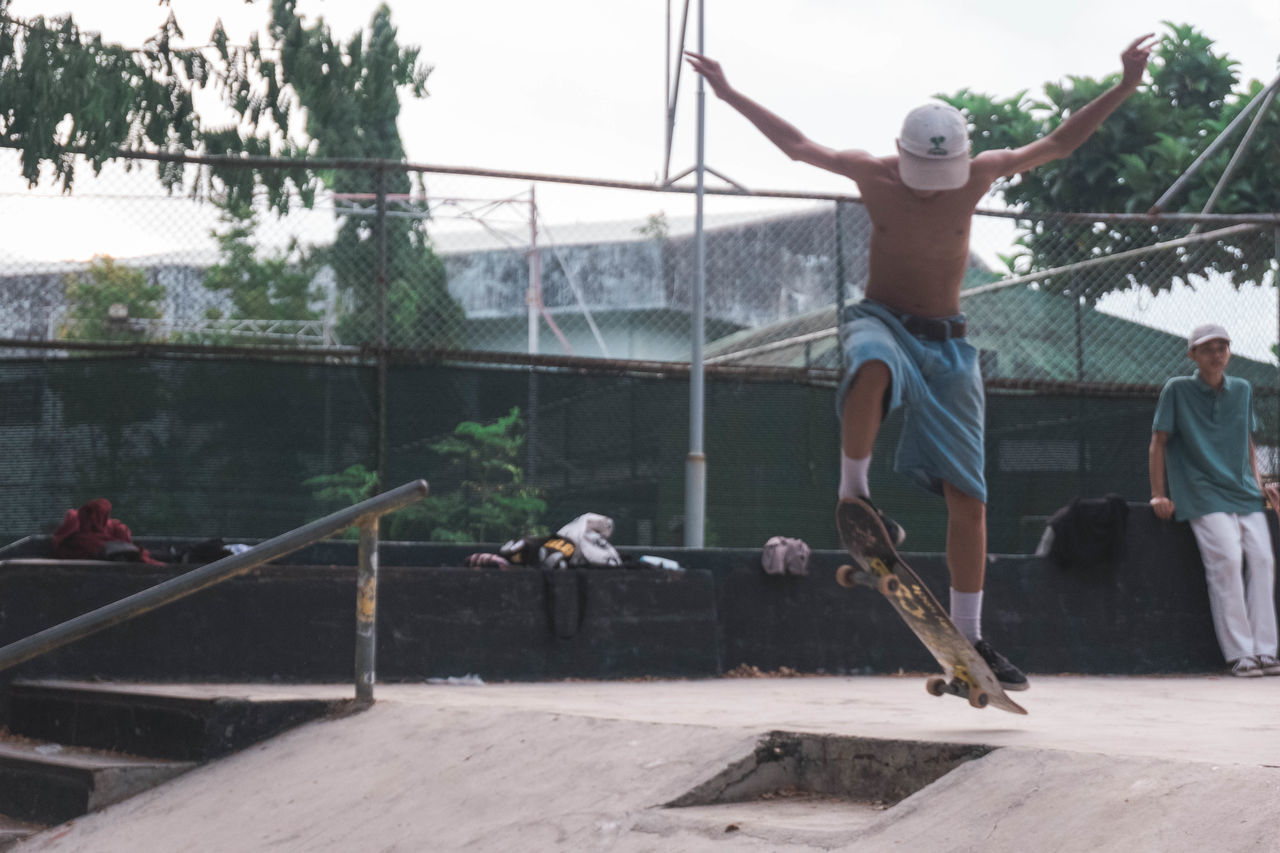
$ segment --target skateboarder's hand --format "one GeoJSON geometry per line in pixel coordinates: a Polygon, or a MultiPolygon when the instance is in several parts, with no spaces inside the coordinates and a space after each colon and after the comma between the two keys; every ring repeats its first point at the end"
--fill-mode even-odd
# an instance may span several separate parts
{"type": "Polygon", "coordinates": [[[1167,497],[1153,497],[1149,502],[1156,516],[1164,520],[1167,520],[1173,517],[1175,506],[1173,501],[1167,497]]]}
{"type": "Polygon", "coordinates": [[[686,49],[685,59],[695,71],[703,77],[710,86],[717,97],[723,98],[730,89],[727,79],[719,63],[710,58],[686,49]]]}
{"type": "Polygon", "coordinates": [[[1123,83],[1135,88],[1142,82],[1144,73],[1147,68],[1151,52],[1159,42],[1154,33],[1148,33],[1136,39],[1124,49],[1121,55],[1123,69],[1122,76],[1123,83]]]}

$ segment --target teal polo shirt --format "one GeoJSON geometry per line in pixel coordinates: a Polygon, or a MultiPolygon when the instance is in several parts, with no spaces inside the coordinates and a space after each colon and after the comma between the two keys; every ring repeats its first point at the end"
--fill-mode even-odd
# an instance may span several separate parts
{"type": "Polygon", "coordinates": [[[1166,449],[1166,476],[1168,495],[1175,503],[1175,518],[1185,521],[1215,512],[1250,513],[1263,509],[1262,498],[1250,461],[1249,448],[1250,435],[1258,427],[1252,404],[1252,388],[1247,380],[1227,375],[1221,389],[1216,391],[1201,379],[1197,369],[1196,374],[1169,379],[1160,395],[1151,429],[1168,433],[1166,449]]]}

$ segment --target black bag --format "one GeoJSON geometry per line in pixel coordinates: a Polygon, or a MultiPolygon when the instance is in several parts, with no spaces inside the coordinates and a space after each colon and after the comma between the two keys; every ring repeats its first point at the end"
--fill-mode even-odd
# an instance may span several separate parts
{"type": "Polygon", "coordinates": [[[1058,510],[1048,521],[1048,526],[1052,531],[1052,541],[1046,553],[1050,560],[1060,568],[1089,569],[1114,568],[1127,557],[1126,541],[1128,505],[1120,495],[1110,493],[1101,498],[1077,498],[1069,505],[1058,510]]]}

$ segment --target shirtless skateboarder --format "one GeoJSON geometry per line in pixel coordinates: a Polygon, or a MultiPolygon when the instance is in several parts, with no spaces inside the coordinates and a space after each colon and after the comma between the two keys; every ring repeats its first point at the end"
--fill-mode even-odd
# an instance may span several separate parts
{"type": "MultiPolygon", "coordinates": [[[[867,477],[874,441],[884,415],[901,405],[907,412],[894,467],[945,498],[948,514],[946,554],[951,577],[950,616],[988,662],[1006,690],[1027,689],[1027,677],[981,637],[981,613],[986,557],[986,489],[984,473],[984,394],[976,350],[965,339],[965,316],[959,312],[959,292],[969,256],[970,221],[977,205],[996,181],[1064,157],[1077,149],[1142,81],[1155,38],[1150,33],[1132,41],[1121,54],[1122,80],[1059,124],[1050,134],[1017,149],[988,150],[971,157],[966,119],[946,103],[928,103],[907,114],[894,155],[876,156],[861,150],[836,150],[810,140],[794,126],[733,88],[716,60],[688,51],[685,58],[721,99],[738,111],[788,156],[854,180],[873,226],[865,300],[847,307],[842,322],[846,372],[838,390],[842,453],[839,499],[870,498],[867,477]]],[[[900,544],[906,535],[900,525],[880,513],[890,536],[900,544]]]]}

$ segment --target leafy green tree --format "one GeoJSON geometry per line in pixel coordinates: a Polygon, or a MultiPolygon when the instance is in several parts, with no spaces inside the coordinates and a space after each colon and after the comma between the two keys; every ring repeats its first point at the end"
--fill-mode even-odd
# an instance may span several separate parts
{"type": "MultiPolygon", "coordinates": [[[[334,510],[353,505],[374,496],[377,483],[377,474],[360,464],[355,464],[338,473],[313,477],[303,481],[303,485],[312,488],[314,496],[323,503],[332,506],[334,510]]],[[[408,509],[403,509],[397,513],[384,517],[379,527],[384,527],[389,538],[397,538],[391,534],[393,525],[403,521],[402,517],[408,509]]],[[[341,537],[351,539],[358,538],[358,526],[352,526],[342,532],[341,537]]]]}
{"type": "MultiPolygon", "coordinates": [[[[306,129],[318,157],[403,161],[405,154],[397,126],[400,89],[422,98],[430,69],[419,62],[417,47],[401,48],[388,6],[377,7],[366,34],[357,34],[344,44],[337,42],[322,18],[310,26],[296,14],[296,0],[273,0],[271,36],[280,47],[279,69],[282,81],[294,91],[306,113],[306,129]]],[[[386,251],[385,268],[385,341],[393,347],[456,346],[464,316],[460,307],[448,293],[443,263],[432,249],[425,227],[427,212],[421,205],[407,209],[413,216],[384,217],[386,251]]],[[[326,256],[335,273],[339,288],[351,296],[352,311],[339,327],[339,335],[349,343],[379,343],[383,320],[379,307],[377,272],[381,249],[375,212],[344,214],[336,240],[326,256]]],[[[364,199],[363,209],[371,209],[373,196],[380,191],[406,199],[413,187],[405,172],[344,169],[325,176],[327,185],[340,197],[364,199]]],[[[256,55],[249,56],[263,77],[273,73],[277,66],[256,55]]]]}
{"type": "MultiPolygon", "coordinates": [[[[122,147],[196,148],[200,130],[188,81],[179,77],[166,44],[181,33],[172,15],[159,33],[137,52],[103,42],[99,34],[82,32],[71,17],[16,19],[10,13],[11,0],[0,0],[0,101],[5,105],[0,114],[0,136],[3,146],[22,149],[22,175],[33,185],[39,181],[41,163],[51,163],[67,191],[75,179],[75,152],[83,152],[96,171],[122,147]]],[[[192,81],[206,80],[206,68],[192,66],[192,81]]]]}
{"type": "Polygon", "coordinates": [[[539,490],[525,483],[521,463],[524,445],[523,421],[518,407],[493,423],[486,425],[468,421],[459,424],[452,435],[430,446],[461,479],[458,490],[451,494],[429,497],[422,502],[424,515],[432,522],[431,538],[439,541],[482,542],[522,535],[540,535],[546,532],[538,521],[547,508],[539,490]]]}
{"type": "Polygon", "coordinates": [[[664,241],[669,237],[670,227],[665,211],[659,211],[658,213],[649,215],[644,225],[636,227],[634,231],[643,236],[658,242],[664,241]]]}
{"type": "Polygon", "coordinates": [[[110,256],[97,256],[83,273],[65,276],[64,283],[66,298],[71,307],[68,316],[69,322],[60,331],[60,338],[66,340],[90,340],[94,341],[133,340],[147,336],[146,332],[138,329],[132,320],[160,318],[166,289],[158,283],[149,282],[144,271],[119,265],[110,256]]]}
{"type": "MultiPolygon", "coordinates": [[[[104,42],[100,34],[81,30],[72,16],[18,18],[10,13],[11,0],[0,0],[0,137],[0,146],[21,150],[21,174],[32,186],[40,182],[42,165],[49,164],[66,192],[72,189],[78,157],[84,157],[96,173],[123,149],[297,157],[306,154],[306,145],[288,137],[292,97],[275,79],[246,82],[232,68],[220,67],[200,49],[179,49],[184,34],[172,13],[158,32],[137,49],[104,42]],[[232,117],[207,123],[195,107],[195,92],[204,89],[220,91],[232,117]]],[[[264,187],[274,208],[286,210],[295,192],[308,204],[314,194],[314,178],[301,162],[296,168],[261,170],[220,166],[208,167],[209,183],[218,191],[247,201],[255,187],[264,187]]],[[[162,162],[158,167],[160,182],[171,190],[184,186],[184,166],[162,162]]],[[[229,55],[221,25],[214,33],[224,64],[229,55]]],[[[249,50],[262,52],[255,37],[249,50]]]]}
{"type": "MultiPolygon", "coordinates": [[[[484,542],[524,535],[544,535],[547,529],[539,522],[547,507],[539,490],[526,483],[520,462],[524,447],[523,422],[518,408],[513,408],[507,415],[488,425],[467,420],[457,425],[452,435],[429,445],[459,482],[456,492],[434,494],[387,517],[386,528],[391,539],[425,536],[434,541],[484,542]]],[[[310,478],[303,484],[313,488],[318,499],[336,506],[347,506],[372,496],[377,476],[362,465],[354,465],[339,473],[310,478]]],[[[345,535],[355,536],[354,528],[345,535]]]]}
{"type": "MultiPolygon", "coordinates": [[[[1149,82],[1128,98],[1084,145],[1070,156],[999,183],[996,190],[1008,205],[1030,211],[1146,212],[1264,87],[1255,79],[1240,87],[1234,59],[1213,51],[1213,42],[1191,26],[1166,23],[1167,31],[1154,53],[1149,82]]],[[[1267,231],[1225,238],[1179,254],[1165,253],[1108,264],[1107,275],[1060,276],[1045,284],[1049,290],[1068,291],[1094,302],[1107,292],[1139,284],[1155,292],[1170,288],[1175,281],[1217,273],[1229,276],[1236,286],[1261,282],[1272,267],[1274,236],[1267,231]]],[[[1024,90],[1004,100],[965,89],[941,98],[965,112],[971,123],[974,151],[1022,146],[1053,130],[1065,117],[1115,83],[1118,75],[1101,80],[1070,76],[1065,84],[1045,84],[1042,95],[1032,98],[1024,90]]],[[[1035,271],[1151,245],[1179,235],[1166,228],[1020,221],[1019,252],[1007,260],[1013,273],[1035,271]]],[[[1280,108],[1274,106],[1266,115],[1237,173],[1213,208],[1216,213],[1250,213],[1280,209],[1280,174],[1274,154],[1280,147],[1280,108]]],[[[1229,144],[1207,161],[1173,207],[1201,211],[1236,147],[1229,144]]]]}
{"type": "MultiPolygon", "coordinates": [[[[215,308],[206,312],[209,319],[300,321],[317,319],[321,314],[311,308],[321,295],[313,284],[320,265],[312,254],[307,252],[294,239],[283,253],[261,257],[254,239],[261,218],[252,208],[239,204],[224,206],[221,229],[214,232],[221,254],[220,262],[206,270],[203,282],[206,289],[227,295],[233,305],[228,313],[215,308]]],[[[207,340],[219,336],[202,335],[207,340]]]]}
{"type": "MultiPolygon", "coordinates": [[[[233,207],[251,205],[255,190],[264,189],[271,208],[285,212],[296,197],[308,206],[321,183],[348,197],[384,192],[408,197],[411,182],[405,173],[388,169],[380,179],[374,169],[347,169],[320,176],[306,166],[306,156],[403,161],[404,151],[397,126],[400,93],[423,98],[430,68],[419,61],[417,47],[401,47],[387,5],[375,10],[368,29],[340,42],[321,18],[312,24],[296,13],[296,0],[271,0],[267,42],[254,35],[245,46],[232,45],[220,23],[212,34],[213,51],[179,48],[184,35],[174,16],[139,50],[103,42],[101,35],[81,31],[71,16],[16,18],[9,13],[11,0],[0,0],[0,137],[0,146],[21,149],[23,174],[32,185],[40,180],[41,164],[50,163],[66,191],[74,185],[76,155],[86,156],[95,170],[126,148],[228,155],[272,155],[298,159],[295,168],[252,169],[224,164],[205,167],[208,179],[190,182],[192,192],[207,193],[233,207]],[[196,111],[194,93],[203,89],[219,92],[230,119],[208,121],[196,111]],[[306,115],[304,137],[295,140],[297,107],[306,115]]],[[[374,212],[346,215],[335,243],[326,256],[352,309],[339,333],[350,343],[379,342],[383,328],[392,346],[456,346],[464,314],[447,292],[443,264],[432,250],[425,226],[426,205],[416,206],[417,218],[385,218],[385,283],[379,283],[380,240],[374,212]]],[[[160,180],[171,189],[187,186],[182,164],[161,164],[160,180]]]]}

